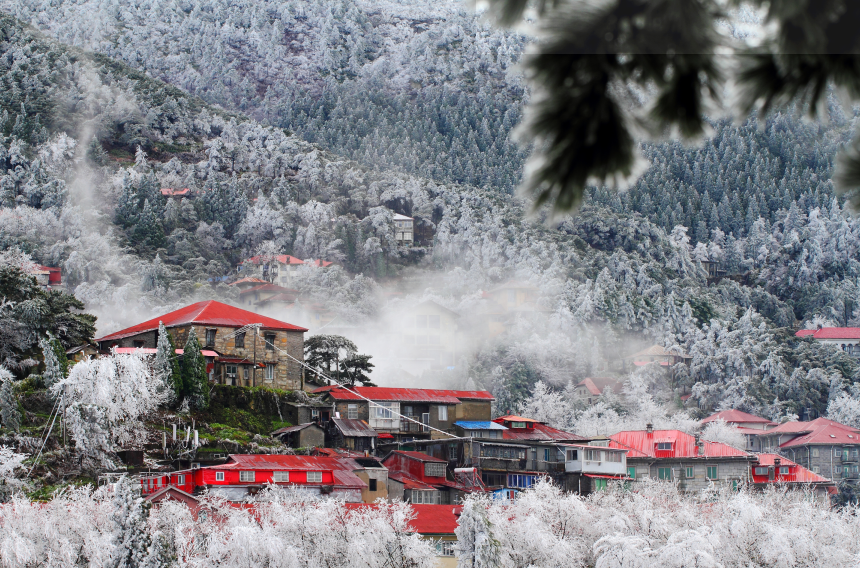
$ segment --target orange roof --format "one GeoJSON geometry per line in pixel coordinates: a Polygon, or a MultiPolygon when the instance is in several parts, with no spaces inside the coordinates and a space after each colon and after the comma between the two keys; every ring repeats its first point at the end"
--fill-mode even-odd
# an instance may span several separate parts
{"type": "Polygon", "coordinates": [[[246,277],[229,284],[231,286],[241,284],[251,283],[258,284],[265,284],[268,282],[261,279],[249,277],[246,277]]]}
{"type": "Polygon", "coordinates": [[[501,421],[524,422],[539,423],[539,421],[532,419],[514,415],[508,415],[497,418],[492,421],[496,422],[501,421]]]}
{"type": "Polygon", "coordinates": [[[175,327],[183,325],[208,325],[224,327],[239,328],[252,324],[258,323],[262,324],[263,329],[281,331],[294,331],[307,332],[307,329],[215,301],[205,301],[189,305],[174,311],[95,340],[97,342],[117,340],[149,331],[157,330],[161,321],[167,327],[175,327]]]}
{"type": "MultiPolygon", "coordinates": [[[[289,255],[277,255],[272,258],[282,264],[295,265],[301,265],[305,262],[296,257],[289,255]]],[[[262,264],[263,262],[260,255],[256,255],[244,261],[245,263],[262,264]]]]}

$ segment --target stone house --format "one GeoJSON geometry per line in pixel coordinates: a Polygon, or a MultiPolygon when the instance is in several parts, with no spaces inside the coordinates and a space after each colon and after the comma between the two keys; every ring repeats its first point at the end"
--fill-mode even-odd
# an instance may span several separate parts
{"type": "Polygon", "coordinates": [[[293,448],[308,448],[323,447],[325,444],[325,431],[316,423],[311,422],[303,424],[282,428],[271,433],[271,436],[279,439],[287,446],[293,448]]]}
{"type": "Polygon", "coordinates": [[[839,423],[825,418],[818,418],[808,422],[787,422],[761,433],[757,437],[763,452],[777,452],[815,473],[832,480],[857,484],[860,477],[860,430],[839,423]]]}
{"type": "Polygon", "coordinates": [[[106,351],[113,347],[151,349],[156,347],[159,322],[163,322],[178,349],[184,346],[192,327],[196,332],[202,348],[216,353],[207,369],[211,381],[226,385],[243,386],[265,385],[287,390],[303,389],[304,334],[307,329],[215,301],[205,301],[193,304],[125,329],[110,334],[95,340],[101,350],[106,351]]]}
{"type": "Polygon", "coordinates": [[[710,483],[725,483],[736,487],[749,481],[750,468],[756,461],[755,455],[721,443],[704,441],[695,436],[676,430],[653,430],[650,426],[643,431],[625,431],[609,436],[609,448],[629,450],[626,457],[628,477],[632,479],[650,478],[677,482],[681,490],[697,491],[708,487],[710,483]]]}

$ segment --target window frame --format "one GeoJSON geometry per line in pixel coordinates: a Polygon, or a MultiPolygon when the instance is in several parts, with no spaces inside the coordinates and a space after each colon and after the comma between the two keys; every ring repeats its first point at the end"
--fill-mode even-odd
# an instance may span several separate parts
{"type": "Polygon", "coordinates": [[[273,332],[267,332],[263,334],[264,338],[265,350],[270,351],[275,351],[275,343],[277,340],[277,334],[273,332]]]}
{"type": "Polygon", "coordinates": [[[441,405],[437,407],[438,411],[438,420],[441,422],[448,422],[448,405],[441,405]]]}
{"type": "Polygon", "coordinates": [[[264,381],[269,382],[273,382],[275,373],[274,374],[275,364],[266,364],[265,369],[264,377],[264,381]]]}
{"type": "Polygon", "coordinates": [[[245,349],[245,344],[246,332],[242,332],[236,334],[234,338],[234,348],[239,349],[245,349]]]}
{"type": "Polygon", "coordinates": [[[754,475],[761,476],[767,476],[769,472],[767,466],[757,466],[755,467],[754,468],[754,475]]]}
{"type": "Polygon", "coordinates": [[[686,478],[689,479],[694,479],[695,477],[694,467],[692,466],[687,466],[685,469],[686,478]]]}
{"type": "Polygon", "coordinates": [[[671,481],[674,479],[673,468],[669,467],[658,467],[658,480],[666,480],[671,481]]]}
{"type": "Polygon", "coordinates": [[[655,448],[659,451],[671,451],[672,449],[672,442],[657,442],[657,448],[655,448]]]}
{"type": "Polygon", "coordinates": [[[374,492],[378,491],[378,483],[377,479],[373,478],[369,478],[368,481],[368,490],[372,492],[374,492]]]}
{"type": "Polygon", "coordinates": [[[256,473],[254,470],[249,471],[239,471],[239,479],[240,483],[255,483],[256,473]]]}
{"type": "Polygon", "coordinates": [[[225,472],[221,471],[215,473],[215,480],[218,481],[225,481],[225,472]]]}
{"type": "Polygon", "coordinates": [[[272,478],[273,482],[278,483],[288,483],[290,480],[289,471],[273,471],[272,478]]]}
{"type": "Polygon", "coordinates": [[[715,466],[707,466],[706,475],[707,479],[712,480],[716,480],[719,478],[718,475],[719,469],[718,471],[718,466],[714,465],[715,466]]]}
{"type": "Polygon", "coordinates": [[[627,477],[631,478],[632,479],[636,479],[636,467],[634,466],[628,466],[627,469],[627,477]]]}
{"type": "Polygon", "coordinates": [[[322,483],[322,471],[308,471],[306,474],[307,483],[322,483]]]}
{"type": "Polygon", "coordinates": [[[214,347],[217,333],[217,328],[206,328],[205,333],[205,347],[214,347]]]}
{"type": "Polygon", "coordinates": [[[351,420],[358,420],[358,404],[347,404],[347,418],[351,420]]]}

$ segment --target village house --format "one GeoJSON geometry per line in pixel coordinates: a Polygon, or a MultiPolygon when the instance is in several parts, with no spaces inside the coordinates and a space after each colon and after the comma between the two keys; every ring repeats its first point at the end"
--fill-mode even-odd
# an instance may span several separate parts
{"type": "Polygon", "coordinates": [[[35,278],[38,285],[44,288],[49,289],[58,288],[62,286],[62,282],[61,269],[57,267],[51,267],[39,265],[35,265],[26,272],[35,278]]]}
{"type": "Polygon", "coordinates": [[[448,461],[433,457],[418,451],[400,451],[391,451],[382,461],[388,472],[388,493],[390,499],[400,499],[415,504],[452,504],[459,503],[463,495],[470,490],[454,481],[448,479],[448,461]]]}
{"type": "Polygon", "coordinates": [[[146,497],[161,490],[170,485],[190,495],[198,495],[207,490],[214,494],[222,495],[230,501],[243,501],[260,491],[268,484],[280,485],[315,496],[339,498],[347,502],[362,503],[362,492],[369,486],[355,474],[364,468],[351,458],[337,457],[282,455],[263,455],[233,454],[224,464],[145,476],[140,480],[142,495],[146,497]]]}
{"type": "Polygon", "coordinates": [[[622,359],[621,372],[630,372],[639,367],[651,364],[657,364],[666,368],[670,373],[675,365],[683,363],[688,364],[693,359],[690,355],[677,351],[669,349],[659,345],[653,345],[653,346],[635,353],[622,359]]]}
{"type": "Polygon", "coordinates": [[[370,428],[394,440],[423,439],[446,437],[442,432],[452,431],[454,423],[459,420],[490,420],[493,397],[489,392],[375,387],[354,387],[350,389],[329,386],[319,388],[312,392],[322,395],[322,400],[333,402],[336,415],[351,420],[365,421],[370,428]]]}
{"type": "Polygon", "coordinates": [[[459,314],[432,301],[425,301],[406,310],[397,318],[394,332],[399,336],[392,344],[392,356],[396,359],[411,361],[413,367],[418,366],[426,368],[455,368],[465,353],[459,328],[459,314]]]}
{"type": "Polygon", "coordinates": [[[293,448],[306,448],[323,447],[325,444],[325,433],[324,429],[314,422],[310,422],[303,424],[281,428],[271,433],[271,437],[278,439],[287,446],[293,448]]]}
{"type": "Polygon", "coordinates": [[[283,254],[270,257],[265,257],[258,255],[245,260],[236,269],[246,277],[252,277],[261,279],[268,283],[283,285],[291,284],[299,267],[306,265],[314,266],[318,268],[327,268],[333,265],[332,262],[319,259],[305,261],[290,255],[283,254]]]}
{"type": "Polygon", "coordinates": [[[834,345],[848,354],[856,357],[860,357],[860,328],[852,327],[822,327],[814,330],[810,329],[799,330],[795,335],[798,337],[808,337],[822,343],[834,345]]]}
{"type": "Polygon", "coordinates": [[[811,471],[783,456],[770,453],[759,453],[756,457],[758,461],[751,466],[750,477],[750,483],[753,488],[763,489],[768,486],[776,484],[793,489],[812,491],[814,495],[826,503],[829,503],[829,496],[837,494],[838,490],[835,482],[811,471]]]}
{"type": "Polygon", "coordinates": [[[564,466],[564,473],[562,487],[567,491],[585,495],[607,488],[609,482],[626,480],[629,474],[627,460],[628,450],[593,444],[561,444],[557,447],[562,451],[561,461],[564,466]]]}
{"type": "Polygon", "coordinates": [[[625,381],[621,379],[609,377],[589,377],[579,382],[574,388],[574,396],[578,399],[589,405],[596,404],[603,395],[606,389],[610,389],[613,394],[617,395],[621,394],[625,381]]]}
{"type": "Polygon", "coordinates": [[[414,221],[412,217],[408,217],[400,214],[394,213],[395,239],[398,244],[408,246],[412,246],[414,239],[414,221]]]}
{"type": "Polygon", "coordinates": [[[860,476],[860,430],[839,423],[825,418],[818,418],[808,422],[790,421],[763,432],[757,436],[763,452],[776,452],[815,473],[838,482],[843,481],[856,485],[860,476]]]}
{"type": "Polygon", "coordinates": [[[380,435],[374,430],[364,421],[355,419],[339,418],[331,418],[327,424],[327,447],[342,448],[358,452],[375,452],[377,439],[380,435]]]}
{"type": "Polygon", "coordinates": [[[736,487],[749,479],[749,467],[756,461],[755,455],[721,443],[701,440],[698,434],[694,436],[677,430],[653,430],[649,424],[645,431],[625,431],[609,436],[609,448],[626,449],[628,477],[632,479],[650,478],[677,482],[681,490],[696,491],[706,488],[711,483],[725,483],[736,487]]]}
{"type": "Polygon", "coordinates": [[[701,425],[704,426],[717,420],[722,420],[728,424],[737,428],[739,432],[743,434],[745,438],[745,449],[748,451],[758,452],[762,451],[760,440],[758,436],[764,431],[778,426],[778,424],[767,419],[737,410],[733,409],[718,412],[709,416],[701,421],[701,425]]]}
{"type": "Polygon", "coordinates": [[[106,351],[114,347],[156,349],[159,322],[163,322],[176,346],[184,346],[192,327],[196,333],[202,348],[213,354],[207,364],[210,380],[221,384],[249,386],[266,385],[281,389],[294,390],[303,388],[304,334],[307,329],[215,301],[206,301],[193,304],[125,329],[110,334],[95,340],[101,350],[106,351]]]}

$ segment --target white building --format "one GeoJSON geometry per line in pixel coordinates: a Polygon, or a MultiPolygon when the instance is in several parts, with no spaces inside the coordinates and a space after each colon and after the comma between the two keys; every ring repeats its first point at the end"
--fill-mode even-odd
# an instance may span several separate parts
{"type": "Polygon", "coordinates": [[[814,330],[801,330],[794,334],[798,337],[811,337],[817,341],[834,345],[849,354],[855,356],[860,357],[860,328],[852,327],[824,327],[814,330]]]}
{"type": "Polygon", "coordinates": [[[558,446],[565,451],[565,472],[569,473],[592,474],[614,476],[626,476],[628,472],[626,458],[627,450],[590,445],[570,444],[562,444],[558,446]]]}
{"type": "Polygon", "coordinates": [[[410,217],[395,213],[394,215],[395,231],[395,238],[399,245],[400,244],[411,246],[414,241],[414,220],[410,217]]]}

